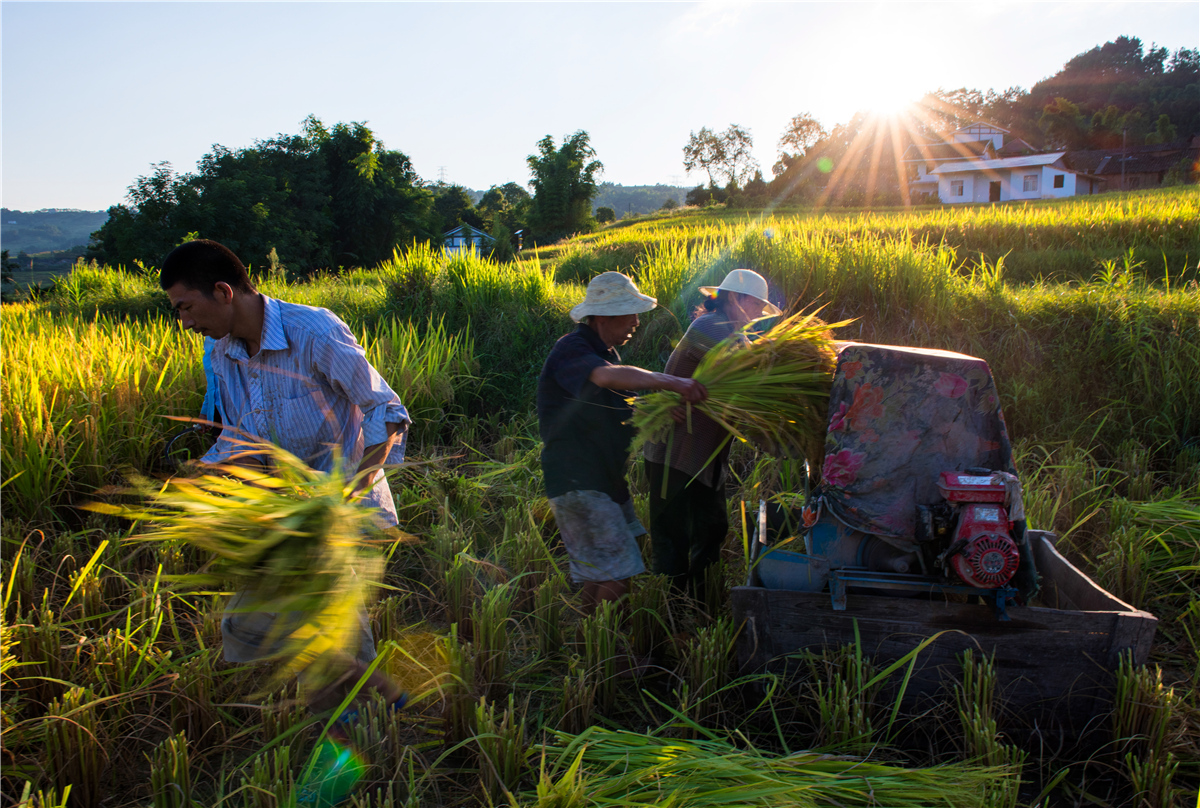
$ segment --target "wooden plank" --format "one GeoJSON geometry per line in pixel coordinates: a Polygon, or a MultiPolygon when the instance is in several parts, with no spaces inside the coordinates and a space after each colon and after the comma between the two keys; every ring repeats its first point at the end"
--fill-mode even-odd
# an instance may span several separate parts
{"type": "Polygon", "coordinates": [[[1053,534],[1043,531],[1029,531],[1030,544],[1039,573],[1050,588],[1057,593],[1063,606],[1084,611],[1117,611],[1134,612],[1138,611],[1099,586],[1058,552],[1052,541],[1053,534]]]}
{"type": "Polygon", "coordinates": [[[1024,720],[1075,735],[1111,706],[1112,671],[1123,648],[1133,649],[1136,661],[1146,661],[1157,621],[1152,615],[1134,609],[1110,596],[1100,602],[1124,608],[1091,612],[1033,607],[1010,607],[1011,621],[998,621],[991,606],[916,598],[888,597],[849,592],[846,611],[834,611],[829,594],[737,587],[731,593],[734,617],[743,625],[736,650],[743,671],[788,669],[802,650],[854,643],[856,625],[863,650],[883,666],[904,656],[928,637],[942,634],[918,655],[906,702],[934,696],[961,675],[958,654],[970,647],[995,657],[999,694],[1009,709],[1022,714],[1024,720]]]}

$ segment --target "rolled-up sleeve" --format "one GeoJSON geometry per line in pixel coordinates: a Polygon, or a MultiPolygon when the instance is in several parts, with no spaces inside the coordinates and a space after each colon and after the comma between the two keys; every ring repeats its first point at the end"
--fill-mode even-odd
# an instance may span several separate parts
{"type": "Polygon", "coordinates": [[[407,430],[412,420],[396,393],[368,361],[364,350],[344,324],[339,323],[338,328],[330,330],[313,344],[313,371],[323,377],[333,390],[358,406],[363,414],[362,432],[364,448],[386,443],[388,436],[388,423],[399,426],[399,438],[390,451],[386,463],[398,463],[403,461],[407,430]]]}

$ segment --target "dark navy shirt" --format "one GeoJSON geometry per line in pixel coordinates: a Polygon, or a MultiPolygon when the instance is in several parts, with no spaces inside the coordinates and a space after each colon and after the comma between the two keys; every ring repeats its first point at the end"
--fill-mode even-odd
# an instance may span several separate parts
{"type": "Polygon", "coordinates": [[[575,490],[594,490],[606,493],[619,505],[630,497],[625,475],[634,428],[626,423],[632,415],[632,408],[626,401],[631,392],[607,390],[588,381],[591,372],[601,366],[620,363],[619,354],[605,344],[590,326],[581,323],[575,331],[560,338],[548,356],[538,381],[537,408],[540,435],[543,441],[542,464],[547,496],[553,498],[575,490]]]}

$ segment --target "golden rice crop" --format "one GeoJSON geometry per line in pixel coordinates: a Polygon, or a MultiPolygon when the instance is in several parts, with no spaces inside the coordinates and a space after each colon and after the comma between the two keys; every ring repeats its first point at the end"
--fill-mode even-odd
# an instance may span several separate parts
{"type": "MultiPolygon", "coordinates": [[[[750,342],[737,336],[723,341],[708,352],[694,371],[693,378],[703,384],[709,395],[701,404],[686,405],[689,421],[692,407],[717,421],[734,436],[753,443],[773,454],[808,458],[812,467],[819,467],[825,432],[827,406],[835,362],[831,329],[847,324],[843,322],[829,325],[812,314],[787,317],[750,342]]],[[[635,408],[633,423],[637,429],[635,444],[669,441],[676,425],[671,412],[683,403],[678,393],[659,391],[633,400],[635,408]]]]}
{"type": "Polygon", "coordinates": [[[316,665],[311,671],[318,674],[339,657],[354,657],[358,644],[360,616],[383,571],[383,560],[366,536],[371,526],[371,511],[358,504],[338,462],[330,473],[313,470],[297,457],[273,445],[247,445],[245,450],[268,455],[270,472],[229,465],[193,479],[174,479],[149,497],[148,507],[128,507],[93,502],[91,510],[150,521],[153,527],[139,539],[173,543],[186,542],[212,555],[212,562],[198,574],[178,577],[184,584],[212,586],[230,581],[244,596],[239,609],[290,616],[277,621],[263,645],[290,670],[316,665]]]}

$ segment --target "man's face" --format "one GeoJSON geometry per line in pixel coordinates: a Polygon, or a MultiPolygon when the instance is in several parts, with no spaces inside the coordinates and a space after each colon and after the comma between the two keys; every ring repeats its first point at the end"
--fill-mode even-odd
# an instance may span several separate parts
{"type": "Polygon", "coordinates": [[[616,347],[626,344],[632,337],[640,321],[638,314],[630,314],[615,316],[605,316],[597,315],[592,318],[592,324],[603,342],[610,347],[616,347]]]}
{"type": "Polygon", "coordinates": [[[219,339],[229,334],[233,325],[232,291],[227,284],[219,283],[214,287],[212,298],[202,292],[189,288],[180,282],[165,291],[169,298],[183,328],[215,339],[219,339]]]}

